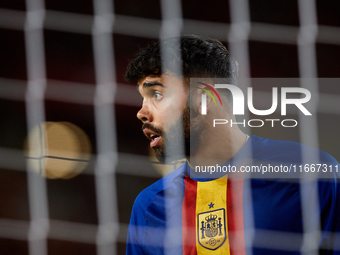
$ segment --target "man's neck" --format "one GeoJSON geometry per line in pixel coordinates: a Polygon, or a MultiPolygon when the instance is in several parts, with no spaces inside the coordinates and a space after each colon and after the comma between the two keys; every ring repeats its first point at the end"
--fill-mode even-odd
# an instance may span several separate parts
{"type": "Polygon", "coordinates": [[[243,146],[246,142],[248,136],[244,133],[236,126],[231,128],[226,125],[223,127],[211,127],[206,129],[202,132],[201,137],[201,142],[199,146],[195,151],[195,155],[191,155],[188,159],[188,162],[191,168],[195,168],[195,166],[210,166],[218,164],[221,165],[230,160],[243,146]]]}

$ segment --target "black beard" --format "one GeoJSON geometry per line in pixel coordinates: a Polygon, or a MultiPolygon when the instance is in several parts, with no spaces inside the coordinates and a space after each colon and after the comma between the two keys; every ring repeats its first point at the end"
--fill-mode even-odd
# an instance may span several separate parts
{"type": "Polygon", "coordinates": [[[192,116],[193,120],[190,126],[190,107],[191,106],[187,105],[183,112],[182,116],[172,125],[166,133],[158,129],[153,131],[163,135],[164,142],[162,146],[157,146],[153,148],[155,153],[156,158],[162,163],[165,163],[166,159],[169,163],[170,162],[181,159],[185,156],[186,158],[190,157],[190,153],[194,153],[194,150],[198,148],[198,146],[200,139],[200,135],[203,128],[199,113],[195,113],[191,112],[192,116]],[[174,143],[168,142],[174,139],[178,139],[178,134],[183,131],[184,145],[184,151],[185,155],[178,154],[179,149],[174,146],[170,146],[174,143]]]}

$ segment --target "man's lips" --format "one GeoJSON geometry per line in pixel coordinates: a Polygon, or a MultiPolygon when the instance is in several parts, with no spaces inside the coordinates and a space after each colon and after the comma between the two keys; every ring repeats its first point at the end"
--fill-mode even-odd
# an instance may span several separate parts
{"type": "Polygon", "coordinates": [[[143,131],[146,136],[150,141],[151,139],[150,146],[150,147],[154,147],[158,145],[162,137],[162,136],[151,130],[147,128],[146,127],[143,131]]]}

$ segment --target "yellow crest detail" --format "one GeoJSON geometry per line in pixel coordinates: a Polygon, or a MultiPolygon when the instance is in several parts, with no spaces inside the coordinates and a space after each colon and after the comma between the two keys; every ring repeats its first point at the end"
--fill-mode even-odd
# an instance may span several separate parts
{"type": "Polygon", "coordinates": [[[227,237],[226,233],[225,214],[225,209],[221,208],[216,210],[204,212],[197,215],[197,235],[199,244],[203,247],[210,250],[215,250],[221,246],[225,241],[227,237]]]}

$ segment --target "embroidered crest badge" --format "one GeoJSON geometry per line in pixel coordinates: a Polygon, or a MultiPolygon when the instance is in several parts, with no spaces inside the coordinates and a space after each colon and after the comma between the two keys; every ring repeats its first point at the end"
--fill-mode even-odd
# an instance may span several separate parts
{"type": "Polygon", "coordinates": [[[199,244],[205,248],[211,250],[215,250],[221,246],[225,241],[227,237],[226,231],[225,216],[225,208],[205,212],[197,214],[197,235],[199,244]]]}

